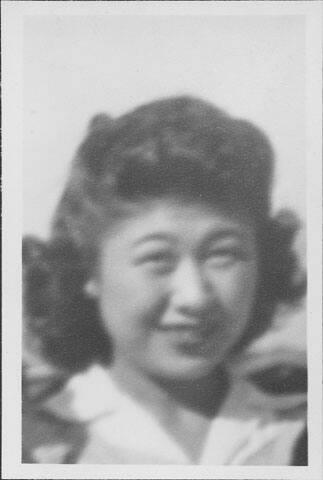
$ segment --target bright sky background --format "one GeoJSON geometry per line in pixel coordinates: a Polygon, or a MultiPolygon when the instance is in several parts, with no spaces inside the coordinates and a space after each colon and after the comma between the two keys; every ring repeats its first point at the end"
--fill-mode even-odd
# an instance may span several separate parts
{"type": "Polygon", "coordinates": [[[277,156],[277,173],[275,187],[275,206],[293,206],[304,218],[305,210],[305,60],[304,17],[300,16],[150,16],[31,16],[25,21],[24,46],[24,232],[46,235],[51,215],[66,177],[70,161],[92,115],[104,111],[115,116],[144,102],[164,96],[187,93],[200,96],[236,115],[253,121],[266,131],[273,143],[277,156]]]}

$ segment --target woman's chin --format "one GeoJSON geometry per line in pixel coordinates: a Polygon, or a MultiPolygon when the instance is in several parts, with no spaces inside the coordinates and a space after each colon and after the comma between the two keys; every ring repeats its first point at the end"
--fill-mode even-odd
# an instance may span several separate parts
{"type": "Polygon", "coordinates": [[[151,364],[150,372],[153,376],[160,379],[180,382],[181,381],[197,380],[206,376],[212,372],[220,363],[220,360],[216,361],[215,359],[211,360],[203,359],[180,359],[172,361],[169,360],[161,362],[154,368],[151,364]]]}

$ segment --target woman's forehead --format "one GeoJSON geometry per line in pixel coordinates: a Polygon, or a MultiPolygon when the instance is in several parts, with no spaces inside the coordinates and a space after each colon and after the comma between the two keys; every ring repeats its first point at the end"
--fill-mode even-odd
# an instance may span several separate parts
{"type": "Polygon", "coordinates": [[[253,230],[253,224],[249,216],[245,212],[227,205],[216,205],[197,199],[186,199],[182,197],[168,196],[163,198],[145,199],[126,205],[124,215],[109,228],[107,230],[105,234],[105,238],[111,238],[116,234],[119,238],[123,231],[129,240],[139,239],[150,235],[165,234],[175,235],[180,234],[195,236],[196,234],[207,235],[213,232],[221,234],[237,235],[241,232],[253,230]]]}

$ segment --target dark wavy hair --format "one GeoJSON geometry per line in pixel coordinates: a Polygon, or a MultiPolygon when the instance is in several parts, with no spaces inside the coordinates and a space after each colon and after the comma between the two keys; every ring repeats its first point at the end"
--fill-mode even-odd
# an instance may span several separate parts
{"type": "Polygon", "coordinates": [[[298,275],[298,264],[292,249],[293,237],[298,228],[296,217],[289,211],[282,212],[274,218],[271,214],[271,188],[273,176],[273,151],[267,137],[257,128],[247,121],[234,118],[207,102],[187,96],[159,100],[140,107],[114,120],[104,114],[96,115],[90,123],[87,134],[75,156],[67,184],[54,215],[50,237],[46,243],[32,237],[25,238],[23,244],[24,288],[24,301],[28,330],[40,339],[44,356],[58,367],[70,372],[83,369],[93,361],[110,362],[112,350],[111,342],[102,327],[96,301],[86,295],[84,288],[95,267],[99,235],[117,217],[121,215],[123,203],[171,194],[219,205],[246,214],[254,220],[257,229],[261,275],[254,311],[248,327],[238,345],[240,349],[270,326],[275,307],[281,302],[296,303],[304,293],[304,279],[298,275]]]}

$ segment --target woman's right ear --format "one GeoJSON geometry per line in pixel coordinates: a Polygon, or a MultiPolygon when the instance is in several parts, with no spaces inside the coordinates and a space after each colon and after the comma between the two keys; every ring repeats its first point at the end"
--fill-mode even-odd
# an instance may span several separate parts
{"type": "Polygon", "coordinates": [[[97,282],[93,279],[90,279],[84,286],[84,292],[86,295],[87,296],[91,298],[95,298],[98,297],[99,291],[97,282]]]}

